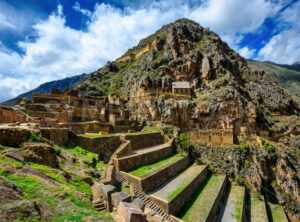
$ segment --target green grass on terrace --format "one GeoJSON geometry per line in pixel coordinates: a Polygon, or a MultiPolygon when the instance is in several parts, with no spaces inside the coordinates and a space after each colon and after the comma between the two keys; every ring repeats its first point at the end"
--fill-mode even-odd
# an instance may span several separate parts
{"type": "Polygon", "coordinates": [[[142,166],[128,172],[130,174],[140,178],[144,178],[149,176],[167,167],[185,157],[184,155],[180,154],[176,154],[176,155],[162,159],[156,162],[142,166]]]}
{"type": "Polygon", "coordinates": [[[219,189],[220,189],[224,179],[225,179],[225,175],[212,175],[211,177],[206,179],[198,188],[194,193],[194,194],[190,199],[184,206],[182,210],[179,214],[178,216],[184,221],[194,221],[196,217],[198,221],[205,221],[211,208],[214,203],[216,197],[217,197],[219,189]]]}
{"type": "Polygon", "coordinates": [[[89,134],[78,134],[81,136],[91,137],[95,138],[102,137],[106,137],[117,136],[117,134],[98,134],[94,133],[96,134],[92,133],[87,133],[89,134]]]}
{"type": "Polygon", "coordinates": [[[175,190],[169,193],[168,194],[167,198],[169,202],[171,200],[181,193],[193,180],[199,173],[201,171],[202,171],[205,166],[203,165],[201,166],[199,166],[188,176],[179,184],[177,186],[175,190]]]}
{"type": "Polygon", "coordinates": [[[283,222],[287,221],[283,208],[281,205],[277,204],[268,203],[269,205],[272,216],[273,222],[283,222]]]}
{"type": "Polygon", "coordinates": [[[242,216],[243,204],[244,192],[244,188],[240,186],[233,186],[232,185],[231,190],[234,200],[234,208],[235,210],[233,215],[232,216],[238,221],[242,221],[242,216]]]}

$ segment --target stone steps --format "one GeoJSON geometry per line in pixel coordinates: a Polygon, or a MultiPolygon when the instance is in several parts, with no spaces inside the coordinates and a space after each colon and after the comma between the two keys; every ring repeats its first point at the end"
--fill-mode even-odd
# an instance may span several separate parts
{"type": "MultiPolygon", "coordinates": [[[[136,198],[139,198],[143,200],[145,204],[145,206],[149,208],[155,212],[157,214],[163,217],[164,220],[172,222],[175,222],[175,220],[169,215],[165,213],[151,200],[149,198],[146,194],[139,190],[135,188],[133,188],[134,194],[136,198]]],[[[120,173],[116,171],[115,173],[115,177],[117,181],[121,183],[122,182],[127,182],[128,184],[128,181],[122,177],[120,173]]]]}
{"type": "Polygon", "coordinates": [[[259,200],[258,198],[251,197],[250,204],[250,218],[251,222],[268,222],[268,219],[266,205],[263,196],[259,196],[259,200]]]}
{"type": "Polygon", "coordinates": [[[212,175],[209,179],[202,183],[194,193],[195,194],[191,198],[186,204],[181,211],[178,216],[184,221],[191,222],[193,221],[210,222],[214,221],[215,218],[224,193],[227,181],[227,177],[224,175],[212,175]],[[197,218],[197,220],[194,219],[197,218]]]}
{"type": "Polygon", "coordinates": [[[268,202],[267,203],[269,210],[270,215],[269,213],[269,215],[272,219],[273,222],[287,222],[290,220],[288,220],[286,215],[282,206],[278,204],[275,204],[268,202]]]}
{"type": "Polygon", "coordinates": [[[172,155],[174,151],[172,145],[167,143],[163,144],[162,144],[142,149],[136,150],[125,156],[120,158],[116,158],[115,161],[115,166],[118,171],[128,171],[140,166],[147,164],[153,163],[154,162],[165,157],[172,155]]]}
{"type": "Polygon", "coordinates": [[[193,193],[206,177],[208,172],[208,167],[204,165],[193,164],[193,165],[189,167],[184,171],[165,183],[165,184],[153,191],[150,197],[165,213],[171,214],[175,214],[180,211],[182,207],[186,202],[193,194],[193,193]]]}
{"type": "Polygon", "coordinates": [[[226,204],[224,213],[220,221],[225,222],[233,222],[244,221],[245,219],[245,187],[241,186],[231,186],[229,196],[226,204]]]}

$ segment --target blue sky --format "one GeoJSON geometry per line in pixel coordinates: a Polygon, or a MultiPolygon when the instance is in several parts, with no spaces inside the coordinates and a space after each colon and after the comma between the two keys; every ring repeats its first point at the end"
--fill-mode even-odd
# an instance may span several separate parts
{"type": "Polygon", "coordinates": [[[300,0],[294,0],[202,0],[138,0],[134,1],[128,0],[49,0],[0,0],[0,102],[36,87],[44,82],[84,73],[92,72],[105,65],[108,60],[113,60],[119,57],[129,48],[137,44],[139,40],[153,33],[162,26],[183,17],[189,18],[214,31],[235,50],[245,57],[265,61],[270,61],[283,64],[292,64],[300,61],[300,0]]]}

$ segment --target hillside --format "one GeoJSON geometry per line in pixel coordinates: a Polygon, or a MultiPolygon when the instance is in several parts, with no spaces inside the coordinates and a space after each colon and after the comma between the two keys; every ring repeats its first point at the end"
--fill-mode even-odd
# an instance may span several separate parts
{"type": "Polygon", "coordinates": [[[127,59],[110,62],[102,68],[91,74],[77,86],[85,96],[98,97],[114,94],[129,100],[128,104],[133,114],[133,118],[150,121],[159,120],[165,123],[175,125],[185,129],[190,129],[194,128],[203,130],[220,128],[227,129],[234,129],[236,140],[240,140],[248,135],[255,134],[261,130],[266,130],[272,127],[276,122],[273,117],[273,113],[280,115],[289,115],[298,113],[299,109],[293,99],[284,91],[278,85],[268,74],[258,70],[254,70],[248,66],[247,61],[234,51],[213,32],[188,19],[181,19],[173,23],[164,26],[151,36],[141,40],[139,44],[126,52],[123,57],[133,55],[136,59],[127,59]],[[173,81],[187,81],[191,84],[192,100],[178,101],[172,97],[177,95],[170,94],[173,81]],[[144,50],[147,45],[151,45],[150,50],[144,50]],[[145,97],[148,92],[152,96],[145,97]]]}
{"type": "Polygon", "coordinates": [[[80,74],[82,75],[72,76],[74,77],[69,77],[59,80],[48,82],[45,83],[32,90],[22,94],[14,98],[1,103],[1,105],[3,105],[8,106],[13,105],[20,99],[24,97],[31,98],[31,97],[33,93],[48,94],[50,93],[51,88],[58,88],[61,90],[62,90],[67,86],[70,88],[74,87],[74,86],[80,82],[85,78],[87,74],[80,74]]]}
{"type": "Polygon", "coordinates": [[[300,67],[299,65],[282,65],[274,63],[266,62],[261,62],[253,60],[247,60],[248,64],[255,69],[258,69],[263,70],[268,74],[278,81],[279,85],[283,88],[299,103],[300,103],[300,67]]]}

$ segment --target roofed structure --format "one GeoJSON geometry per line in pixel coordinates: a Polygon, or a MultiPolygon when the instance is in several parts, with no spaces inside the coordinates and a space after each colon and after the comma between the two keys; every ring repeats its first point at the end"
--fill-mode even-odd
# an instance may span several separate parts
{"type": "Polygon", "coordinates": [[[191,95],[191,87],[189,82],[173,82],[172,85],[172,93],[177,94],[191,95]]]}

